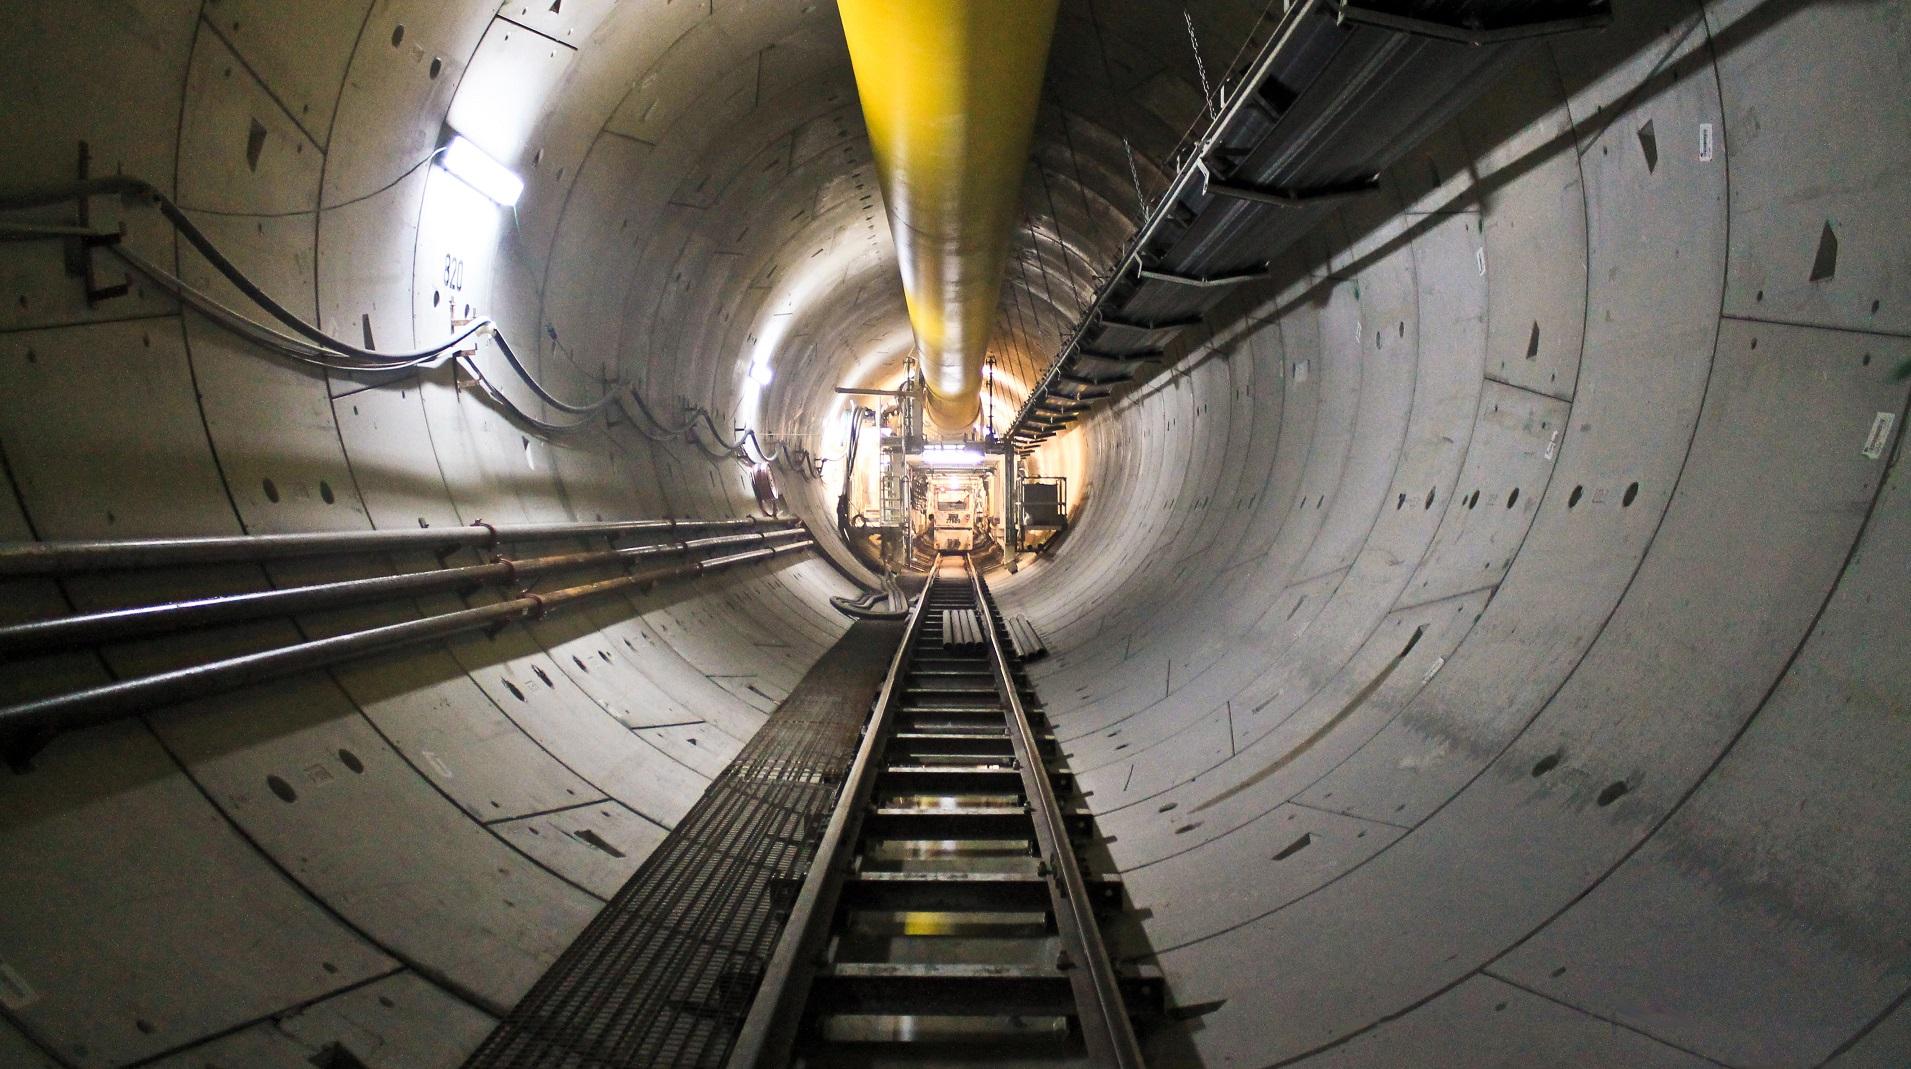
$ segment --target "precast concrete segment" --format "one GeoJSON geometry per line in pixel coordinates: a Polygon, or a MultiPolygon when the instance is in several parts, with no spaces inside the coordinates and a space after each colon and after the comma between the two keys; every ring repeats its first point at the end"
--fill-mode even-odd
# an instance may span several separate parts
{"type": "MultiPolygon", "coordinates": [[[[1902,1066],[1911,1054],[1904,961],[1905,809],[1901,397],[1907,314],[1907,18],[1891,0],[1634,0],[1599,35],[1528,45],[1496,88],[1388,171],[1372,204],[1338,210],[1147,368],[1034,458],[1069,475],[1076,524],[1054,554],[988,579],[1006,611],[1031,618],[1052,651],[1031,669],[1134,900],[1117,951],[1164,964],[1185,1017],[1154,1036],[1163,1063],[1902,1066]]],[[[671,418],[688,403],[767,431],[817,432],[846,367],[894,369],[913,334],[843,34],[831,4],[147,1],[107,7],[24,0],[0,33],[0,154],[9,187],[71,181],[83,139],[95,173],[140,175],[178,199],[246,270],[327,331],[397,349],[440,339],[466,311],[497,316],[551,389],[578,399],[626,376],[671,418]],[[451,122],[528,181],[516,218],[478,200],[427,160],[451,122]],[[768,387],[746,378],[756,352],[776,353],[768,387]]],[[[76,1066],[207,1060],[301,1069],[333,1042],[364,1062],[449,1067],[597,908],[608,889],[841,631],[838,574],[818,561],[737,572],[710,587],[629,595],[498,637],[344,667],[294,694],[257,693],[56,739],[29,774],[0,774],[0,1062],[76,1066]]],[[[522,434],[446,376],[372,384],[273,364],[147,286],[89,307],[57,243],[0,243],[0,539],[124,538],[738,514],[753,507],[746,473],[619,410],[563,441],[522,434]]],[[[1213,89],[1266,32],[1263,1],[1062,3],[995,332],[1003,375],[1038,375],[1089,271],[1110,265],[1204,109],[1197,50],[1213,89]]],[[[5,701],[354,627],[350,611],[8,663],[5,701]]],[[[345,578],[319,561],[121,579],[5,581],[0,622],[345,578]]],[[[222,287],[154,214],[95,199],[92,219],[141,257],[222,287]]],[[[790,509],[827,528],[837,483],[783,480],[790,509]]],[[[70,224],[70,205],[25,220],[70,224]]]]}
{"type": "Polygon", "coordinates": [[[1002,281],[1058,6],[1057,0],[851,0],[838,4],[897,254],[924,378],[929,388],[928,416],[938,430],[955,437],[971,426],[979,413],[983,361],[998,314],[1002,281]]]}
{"type": "MultiPolygon", "coordinates": [[[[1746,66],[1807,35],[1873,29],[1901,41],[1902,19],[1876,8],[1833,21],[1795,4],[1633,7],[1606,36],[1533,49],[1507,88],[1459,119],[1460,167],[1434,145],[1382,181],[1413,194],[1406,214],[1388,221],[1342,212],[1330,250],[1300,264],[1286,293],[1241,295],[1213,332],[1276,339],[1287,349],[1283,435],[1321,425],[1273,463],[1334,471],[1322,484],[1292,475],[1261,523],[1297,542],[1271,559],[1210,549],[1162,555],[1157,512],[1127,503],[1087,517],[1056,556],[999,585],[1005,605],[1053,628],[1054,657],[1034,669],[1102,819],[1143,915],[1125,949],[1162,960],[1178,997],[1210,1010],[1159,1051],[1252,1064],[1386,1064],[1430,1043],[1463,1065],[1510,1057],[1575,1064],[1800,1064],[1904,1055],[1902,973],[1891,965],[1908,929],[1887,887],[1907,864],[1903,847],[1872,845],[1873,801],[1903,797],[1875,771],[1911,746],[1886,710],[1903,704],[1904,670],[1872,664],[1896,646],[1888,583],[1867,570],[1896,506],[1888,485],[1905,388],[1891,379],[1907,341],[1885,320],[1904,285],[1841,267],[1851,232],[1816,206],[1852,194],[1895,223],[1896,178],[1875,174],[1868,138],[1847,171],[1833,143],[1806,150],[1794,140],[1824,112],[1804,93],[1797,112],[1731,110],[1784,84],[1746,66]],[[1368,393],[1355,323],[1334,302],[1384,285],[1445,226],[1479,244],[1413,281],[1415,314],[1485,318],[1485,362],[1457,479],[1432,486],[1413,470],[1453,434],[1406,443],[1380,494],[1348,485],[1359,454],[1315,398],[1337,381],[1368,393]],[[1403,643],[1364,649],[1337,669],[1308,655],[1361,640],[1347,609],[1373,592],[1373,574],[1291,571],[1288,561],[1331,549],[1337,496],[1381,513],[1355,544],[1411,566],[1388,619],[1458,608],[1369,693],[1403,643]],[[1817,790],[1785,787],[1797,777],[1849,787],[1862,830],[1811,837],[1817,790]],[[1318,694],[1253,748],[1228,741],[1265,701],[1274,713],[1294,690],[1318,694]],[[1738,210],[1743,172],[1767,213],[1778,188],[1802,205],[1773,232],[1738,210]],[[1822,737],[1781,751],[1802,690],[1822,737]],[[1523,924],[1494,928],[1550,885],[1562,890],[1523,924]],[[1310,961],[1304,994],[1260,966],[1310,961]],[[1382,538],[1413,511],[1435,525],[1398,545],[1382,538]],[[1159,635],[1195,656],[1147,657],[1159,635]],[[1838,611],[1864,601],[1865,636],[1838,611]],[[1752,150],[1792,144],[1795,159],[1752,150]]],[[[1128,444],[1198,415],[1205,346],[1191,347],[1187,376],[1144,387],[1087,429],[1104,475],[1146,480],[1128,444]]],[[[1826,78],[1905,80],[1904,64],[1853,38],[1826,78]]],[[[1179,503],[1236,498],[1267,487],[1267,465],[1157,497],[1179,503]]],[[[1424,338],[1399,354],[1423,376],[1443,374],[1461,354],[1424,338]]],[[[1190,445],[1161,440],[1153,463],[1176,466],[1190,445]]]]}

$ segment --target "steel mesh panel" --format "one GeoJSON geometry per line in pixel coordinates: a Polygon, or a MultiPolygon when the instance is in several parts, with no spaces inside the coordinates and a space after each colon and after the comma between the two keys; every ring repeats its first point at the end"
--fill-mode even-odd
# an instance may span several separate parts
{"type": "Polygon", "coordinates": [[[722,1066],[780,932],[782,919],[772,902],[772,885],[780,880],[801,880],[813,857],[815,837],[829,818],[887,664],[903,633],[900,623],[859,621],[815,666],[626,884],[467,1061],[467,1069],[610,1069],[618,1066],[722,1066]]]}

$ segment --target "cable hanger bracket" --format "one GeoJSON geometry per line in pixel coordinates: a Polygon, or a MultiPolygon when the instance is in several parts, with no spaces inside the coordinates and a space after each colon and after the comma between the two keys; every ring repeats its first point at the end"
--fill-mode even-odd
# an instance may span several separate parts
{"type": "MultiPolygon", "coordinates": [[[[86,304],[91,308],[102,302],[128,294],[130,290],[130,279],[110,285],[100,285],[92,252],[98,248],[118,245],[124,237],[125,229],[123,220],[115,232],[74,235],[65,239],[65,265],[68,275],[82,279],[86,304]]],[[[84,183],[90,176],[90,145],[84,139],[77,144],[77,178],[84,183]]],[[[83,192],[76,197],[78,227],[83,230],[91,230],[90,194],[83,192]]]]}

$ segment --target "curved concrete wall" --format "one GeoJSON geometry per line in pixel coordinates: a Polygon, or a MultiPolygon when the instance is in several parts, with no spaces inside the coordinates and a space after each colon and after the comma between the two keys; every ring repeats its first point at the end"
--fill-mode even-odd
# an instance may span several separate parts
{"type": "MultiPolygon", "coordinates": [[[[1181,1013],[1152,1039],[1157,1064],[1893,1065],[1911,1049],[1907,757],[1906,507],[1895,431],[1879,459],[1861,453],[1878,412],[1904,417],[1911,314],[1903,5],[1650,1],[1603,34],[1534,46],[1486,99],[1396,167],[1382,200],[1338,214],[1282,262],[1283,282],[1239,293],[1183,358],[1037,461],[1080,474],[1081,524],[1050,559],[995,581],[1005,608],[1033,616],[1057,652],[1036,677],[1140,910],[1121,949],[1166,971],[1181,1013]]],[[[86,10],[35,0],[5,17],[0,148],[8,187],[69,178],[82,139],[98,172],[123,169],[168,189],[269,289],[334,332],[392,349],[439,338],[466,307],[495,316],[557,390],[581,398],[625,377],[666,410],[694,403],[767,435],[823,432],[841,375],[899,357],[908,331],[840,33],[828,4],[566,0],[565,4],[140,0],[86,10]],[[515,217],[422,163],[448,123],[528,178],[515,217]],[[776,371],[762,392],[744,382],[759,357],[776,371]]],[[[824,601],[848,584],[807,558],[59,738],[29,774],[0,776],[0,1063],[300,1065],[334,1039],[379,1065],[454,1065],[587,920],[842,627],[824,601]]],[[[51,246],[0,245],[0,539],[207,533],[745,513],[745,470],[647,430],[634,410],[557,440],[524,433],[447,377],[368,390],[266,360],[148,288],[88,310],[51,246]]],[[[1031,382],[1122,240],[1202,101],[1179,10],[1167,4],[1065,2],[1002,315],[1002,371],[1031,382]]],[[[183,648],[233,650],[346,628],[376,614],[339,614],[9,665],[7,698],[178,663],[183,648]]],[[[6,587],[0,615],[12,620],[199,588],[207,573],[6,587]]],[[[1209,72],[1265,26],[1246,0],[1192,12],[1209,72]]],[[[125,211],[131,248],[231,296],[148,212],[125,211]]],[[[799,513],[828,518],[839,468],[814,481],[777,469],[799,513]]],[[[326,576],[320,565],[218,571],[226,590],[326,576]]]]}
{"type": "Polygon", "coordinates": [[[1079,431],[1094,455],[1083,522],[1050,560],[995,584],[1006,610],[1030,613],[1060,653],[1034,673],[1143,920],[1125,935],[1125,953],[1160,966],[1190,1019],[1154,1040],[1159,1060],[1224,1065],[1735,1065],[1897,1064],[1909,1056],[1905,1033],[1910,728],[1903,529],[1911,518],[1894,440],[1878,459],[1862,452],[1875,420],[1904,416],[1907,317],[1907,33],[1901,4],[1623,4],[1610,31],[1532,49],[1489,98],[1393,169],[1385,203],[1342,212],[1286,263],[1286,288],[1239,295],[1172,369],[1079,431]]]}

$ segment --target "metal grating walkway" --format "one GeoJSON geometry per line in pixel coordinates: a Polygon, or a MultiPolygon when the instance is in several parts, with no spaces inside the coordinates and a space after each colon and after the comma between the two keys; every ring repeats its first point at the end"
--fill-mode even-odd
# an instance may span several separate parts
{"type": "Polygon", "coordinates": [[[466,1069],[604,1069],[627,1066],[722,1066],[781,929],[782,915],[771,904],[774,884],[801,879],[810,864],[817,836],[834,807],[842,777],[855,755],[865,719],[904,629],[900,622],[860,621],[822,658],[624,887],[473,1054],[466,1069]]]}

